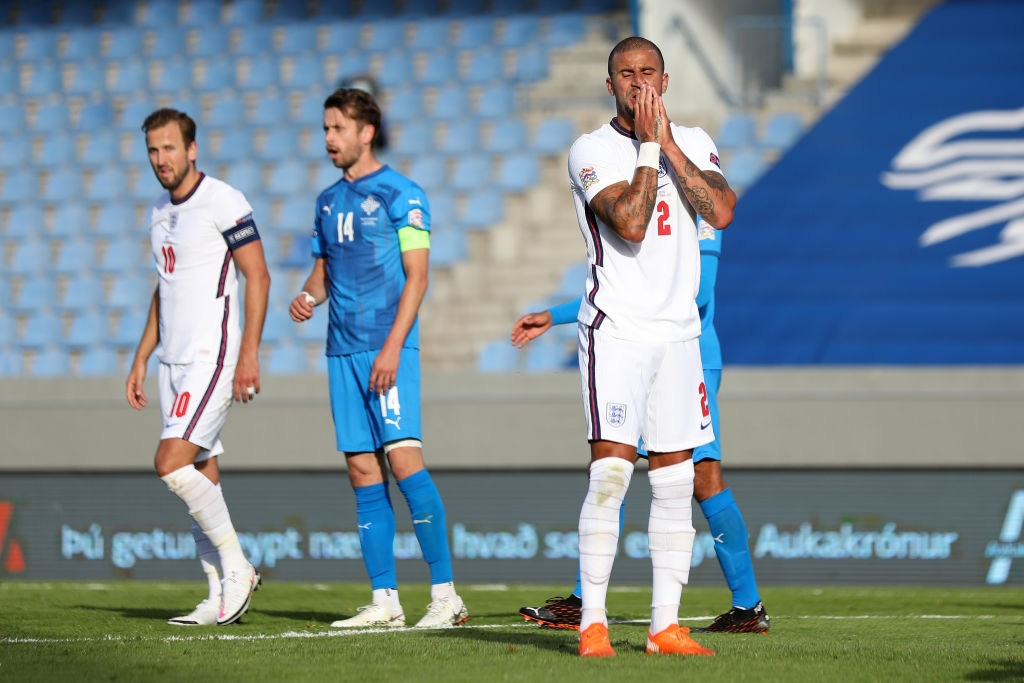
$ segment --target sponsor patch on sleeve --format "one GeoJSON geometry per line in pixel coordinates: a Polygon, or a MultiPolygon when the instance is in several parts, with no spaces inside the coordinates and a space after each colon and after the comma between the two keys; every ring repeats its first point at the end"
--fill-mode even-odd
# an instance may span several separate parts
{"type": "Polygon", "coordinates": [[[249,214],[237,221],[236,225],[223,232],[223,235],[229,249],[234,250],[241,246],[260,239],[252,214],[249,214]]]}
{"type": "Polygon", "coordinates": [[[418,228],[424,228],[423,213],[421,209],[411,209],[408,214],[408,224],[413,227],[418,228]]]}
{"type": "Polygon", "coordinates": [[[711,162],[720,168],[720,166],[719,157],[714,153],[710,153],[709,157],[711,162]]]}

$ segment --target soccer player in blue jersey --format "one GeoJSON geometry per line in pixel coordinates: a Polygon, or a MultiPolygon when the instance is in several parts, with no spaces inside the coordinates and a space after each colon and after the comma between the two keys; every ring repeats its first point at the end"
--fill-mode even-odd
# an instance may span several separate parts
{"type": "Polygon", "coordinates": [[[404,612],[399,600],[393,547],[396,525],[388,484],[388,465],[410,509],[414,530],[431,574],[431,600],[425,616],[416,623],[416,628],[443,628],[464,624],[469,615],[463,602],[455,592],[443,502],[425,466],[422,453],[417,314],[427,287],[430,220],[429,204],[420,186],[376,159],[372,147],[381,125],[381,110],[371,95],[359,89],[338,89],[324,103],[323,127],[327,154],[344,175],[317,197],[312,242],[313,268],[302,290],[290,304],[289,314],[297,323],[311,318],[317,305],[329,301],[329,320],[326,349],[330,397],[338,450],[345,453],[350,482],[354,489],[360,545],[373,590],[372,602],[352,617],[331,623],[336,628],[405,626],[404,612]]]}
{"type": "MultiPolygon", "coordinates": [[[[714,326],[715,301],[714,292],[723,234],[699,219],[698,227],[701,262],[701,275],[697,301],[701,322],[700,349],[709,406],[716,440],[694,449],[694,494],[708,523],[714,540],[717,558],[732,594],[732,608],[718,617],[702,631],[742,633],[769,631],[770,621],[758,592],[748,545],[748,535],[742,515],[722,476],[721,465],[721,447],[717,395],[721,377],[722,360],[720,345],[714,326]]],[[[526,314],[516,321],[510,338],[518,348],[547,331],[553,325],[575,323],[581,300],[575,299],[542,312],[526,314]]],[[[550,627],[579,629],[581,613],[581,589],[579,572],[576,586],[571,596],[550,598],[544,606],[521,608],[520,615],[550,627]]],[[[624,503],[620,515],[620,532],[623,519],[624,503]]]]}

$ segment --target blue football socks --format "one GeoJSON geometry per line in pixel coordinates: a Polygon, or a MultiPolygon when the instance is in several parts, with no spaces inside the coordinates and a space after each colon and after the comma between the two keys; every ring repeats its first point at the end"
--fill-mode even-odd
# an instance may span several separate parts
{"type": "Polygon", "coordinates": [[[453,576],[444,506],[439,493],[427,470],[423,469],[397,483],[408,504],[411,513],[414,530],[419,543],[424,560],[428,563],[431,576],[431,583],[434,585],[453,581],[453,576]]]}
{"type": "Polygon", "coordinates": [[[359,538],[364,562],[373,589],[397,589],[397,583],[394,552],[396,524],[387,484],[386,482],[363,487],[354,487],[359,538]]]}
{"type": "Polygon", "coordinates": [[[742,516],[729,489],[726,489],[700,503],[701,510],[708,522],[713,539],[715,551],[728,585],[732,593],[732,606],[747,609],[753,608],[760,599],[756,583],[748,542],[748,533],[742,516]]]}

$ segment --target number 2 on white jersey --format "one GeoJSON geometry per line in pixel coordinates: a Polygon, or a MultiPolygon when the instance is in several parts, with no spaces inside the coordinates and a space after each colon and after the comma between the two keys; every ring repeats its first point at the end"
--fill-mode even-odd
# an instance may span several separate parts
{"type": "Polygon", "coordinates": [[[337,238],[339,243],[347,241],[354,241],[353,215],[350,211],[337,216],[337,238]]]}

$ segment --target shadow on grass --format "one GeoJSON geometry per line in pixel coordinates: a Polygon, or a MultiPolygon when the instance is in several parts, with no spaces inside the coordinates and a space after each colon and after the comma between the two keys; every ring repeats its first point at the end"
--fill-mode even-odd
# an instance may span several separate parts
{"type": "Polygon", "coordinates": [[[1018,660],[1005,659],[1003,660],[991,660],[988,668],[981,669],[965,674],[964,679],[971,681],[1017,681],[1024,680],[1024,661],[1018,660]]]}
{"type": "Polygon", "coordinates": [[[545,629],[538,626],[536,629],[518,629],[514,632],[504,631],[499,628],[491,629],[463,629],[459,628],[431,631],[432,635],[441,638],[455,638],[491,644],[503,645],[510,651],[532,648],[576,655],[578,642],[577,632],[569,630],[545,629]]]}

